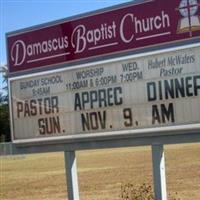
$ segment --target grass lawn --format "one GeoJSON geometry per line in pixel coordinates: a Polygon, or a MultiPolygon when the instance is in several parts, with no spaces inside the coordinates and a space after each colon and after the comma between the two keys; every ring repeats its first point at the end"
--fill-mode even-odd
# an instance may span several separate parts
{"type": "MultiPolygon", "coordinates": [[[[152,185],[152,172],[151,151],[151,147],[139,147],[135,148],[108,149],[91,151],[83,151],[77,152],[77,162],[79,183],[80,197],[81,200],[121,200],[121,185],[131,183],[136,187],[143,184],[152,185]]],[[[5,157],[0,157],[0,200],[61,200],[66,199],[67,193],[65,178],[64,153],[48,153],[44,154],[36,154],[23,156],[5,157]]],[[[196,200],[200,199],[200,144],[185,144],[183,145],[173,145],[165,146],[166,172],[168,194],[169,200],[196,200]]]]}

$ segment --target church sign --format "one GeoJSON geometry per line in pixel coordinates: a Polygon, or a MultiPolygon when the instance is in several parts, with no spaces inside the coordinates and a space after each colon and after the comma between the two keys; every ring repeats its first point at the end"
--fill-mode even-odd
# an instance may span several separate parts
{"type": "Polygon", "coordinates": [[[11,85],[12,106],[13,138],[14,142],[28,142],[50,140],[55,139],[63,141],[63,139],[106,136],[123,134],[125,131],[140,134],[150,131],[152,128],[154,133],[159,129],[159,135],[173,127],[178,131],[185,125],[189,125],[190,128],[196,126],[200,131],[200,45],[195,47],[155,54],[109,62],[102,64],[89,64],[85,67],[60,69],[54,72],[47,72],[33,76],[18,78],[13,78],[10,83],[11,85]]]}
{"type": "Polygon", "coordinates": [[[52,69],[57,65],[72,65],[76,62],[86,62],[94,59],[99,60],[124,54],[129,54],[141,49],[159,46],[176,42],[189,41],[200,38],[200,4],[199,0],[147,0],[137,1],[137,0],[130,4],[125,4],[119,7],[115,7],[111,9],[97,12],[83,16],[68,19],[54,22],[14,32],[7,34],[8,63],[10,73],[21,72],[36,69],[52,69]]]}

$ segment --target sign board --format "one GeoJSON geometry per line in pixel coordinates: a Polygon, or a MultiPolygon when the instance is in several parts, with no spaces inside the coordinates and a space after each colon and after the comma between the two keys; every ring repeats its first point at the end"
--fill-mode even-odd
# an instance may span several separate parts
{"type": "Polygon", "coordinates": [[[21,78],[14,78],[10,81],[12,106],[13,136],[14,142],[38,141],[42,140],[70,138],[80,138],[86,136],[99,136],[103,133],[107,135],[113,135],[119,131],[128,130],[135,130],[141,133],[144,130],[150,128],[177,126],[177,129],[183,125],[187,124],[194,125],[200,125],[200,45],[195,47],[145,56],[110,62],[106,64],[97,64],[86,67],[81,67],[72,69],[68,68],[52,73],[48,72],[44,72],[40,75],[21,78]]]}
{"type": "Polygon", "coordinates": [[[57,65],[82,61],[88,59],[101,59],[105,56],[116,55],[123,53],[133,52],[134,50],[148,47],[152,47],[177,42],[189,41],[200,38],[200,22],[199,17],[200,15],[199,0],[190,1],[184,0],[141,0],[103,11],[101,11],[87,15],[54,22],[7,34],[8,65],[10,74],[11,73],[42,68],[42,70],[47,69],[52,69],[57,65]]]}

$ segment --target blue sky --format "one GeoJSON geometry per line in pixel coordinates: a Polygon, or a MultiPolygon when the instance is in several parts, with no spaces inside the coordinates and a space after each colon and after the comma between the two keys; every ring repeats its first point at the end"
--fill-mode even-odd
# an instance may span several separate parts
{"type": "MultiPolygon", "coordinates": [[[[83,13],[96,10],[118,4],[123,3],[130,1],[131,0],[0,0],[0,64],[4,64],[7,63],[6,53],[5,36],[6,33],[28,27],[56,20],[83,13]]],[[[2,87],[2,78],[0,75],[0,81],[1,85],[0,92],[2,87]]]]}

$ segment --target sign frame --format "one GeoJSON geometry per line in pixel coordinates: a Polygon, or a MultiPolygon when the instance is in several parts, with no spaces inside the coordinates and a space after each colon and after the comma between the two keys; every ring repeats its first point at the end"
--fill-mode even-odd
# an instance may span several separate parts
{"type": "MultiPolygon", "coordinates": [[[[125,138],[129,137],[134,138],[141,138],[150,136],[169,135],[177,134],[196,133],[200,133],[200,123],[194,124],[181,125],[161,127],[146,128],[142,128],[133,130],[113,131],[107,132],[101,132],[97,134],[93,133],[79,134],[75,135],[63,136],[45,138],[29,139],[21,139],[14,140],[14,128],[12,110],[11,87],[9,87],[9,96],[10,110],[11,122],[11,126],[12,140],[14,144],[21,146],[25,146],[40,145],[45,143],[49,144],[56,143],[54,144],[67,143],[86,142],[117,139],[118,138],[125,138]]],[[[200,47],[200,43],[195,44],[185,45],[184,47],[180,47],[164,49],[151,52],[149,52],[128,56],[112,59],[108,60],[90,63],[88,64],[76,65],[72,68],[52,70],[53,71],[45,71],[40,73],[36,73],[32,74],[9,78],[9,86],[12,81],[24,78],[33,77],[38,75],[53,74],[54,72],[70,70],[74,69],[78,69],[95,65],[100,64],[106,64],[114,62],[119,61],[136,58],[163,53],[196,47],[200,47]]]]}

